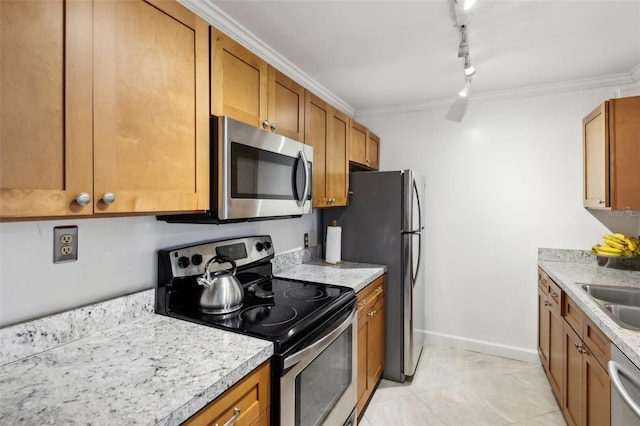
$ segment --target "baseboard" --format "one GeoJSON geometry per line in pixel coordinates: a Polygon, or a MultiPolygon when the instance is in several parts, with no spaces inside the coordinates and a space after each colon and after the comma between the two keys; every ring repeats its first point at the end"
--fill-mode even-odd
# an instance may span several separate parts
{"type": "Polygon", "coordinates": [[[540,360],[537,351],[523,348],[499,344],[492,342],[478,340],[428,331],[420,330],[415,331],[423,335],[425,344],[439,345],[459,348],[522,361],[538,364],[540,364],[540,360]]]}

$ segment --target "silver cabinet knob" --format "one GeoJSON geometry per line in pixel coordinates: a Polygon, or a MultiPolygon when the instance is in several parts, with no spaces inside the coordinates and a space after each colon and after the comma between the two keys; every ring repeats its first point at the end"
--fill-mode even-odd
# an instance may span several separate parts
{"type": "Polygon", "coordinates": [[[601,200],[599,200],[599,204],[605,204],[605,201],[601,200]]]}
{"type": "Polygon", "coordinates": [[[271,129],[271,131],[275,131],[277,127],[276,123],[272,123],[270,127],[271,129]]]}
{"type": "Polygon", "coordinates": [[[112,204],[115,200],[116,198],[114,194],[110,192],[108,192],[103,195],[102,200],[105,204],[112,204]]]}
{"type": "Polygon", "coordinates": [[[78,194],[76,198],[76,200],[77,204],[82,205],[82,206],[87,205],[91,202],[91,198],[90,194],[83,192],[79,194],[78,194]]]}
{"type": "Polygon", "coordinates": [[[266,129],[269,127],[269,123],[268,120],[264,120],[262,123],[263,128],[266,129]]]}

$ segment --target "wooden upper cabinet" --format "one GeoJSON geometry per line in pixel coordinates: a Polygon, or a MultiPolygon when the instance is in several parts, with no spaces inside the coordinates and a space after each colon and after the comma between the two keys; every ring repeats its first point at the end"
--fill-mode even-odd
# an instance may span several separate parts
{"type": "Polygon", "coordinates": [[[377,135],[372,132],[369,132],[367,142],[367,158],[369,161],[369,165],[372,169],[379,170],[379,157],[380,139],[377,135]]]}
{"type": "Polygon", "coordinates": [[[176,2],[131,0],[115,2],[42,1],[0,2],[0,15],[2,24],[1,125],[1,192],[0,217],[5,218],[49,217],[103,213],[130,213],[205,210],[208,206],[208,108],[207,103],[208,71],[208,25],[176,2]],[[113,194],[113,203],[103,203],[105,194],[113,194]]]}
{"type": "Polygon", "coordinates": [[[304,117],[305,113],[305,91],[304,87],[300,85],[279,71],[270,66],[269,69],[269,97],[268,120],[270,124],[270,128],[276,133],[304,143],[305,132],[304,129],[305,121],[304,117]]]}
{"type": "Polygon", "coordinates": [[[88,3],[49,0],[45,1],[0,1],[0,47],[2,66],[0,70],[0,218],[14,218],[92,214],[92,205],[81,206],[74,201],[81,192],[93,197],[92,153],[92,64],[91,60],[92,4],[88,3]]]}
{"type": "Polygon", "coordinates": [[[348,152],[349,120],[346,115],[336,110],[318,97],[307,91],[305,106],[305,143],[314,148],[313,176],[313,207],[346,206],[348,186],[348,152]]]}
{"type": "Polygon", "coordinates": [[[585,207],[616,210],[631,209],[640,209],[640,143],[640,96],[607,100],[583,119],[584,161],[584,187],[583,202],[585,207]]]}
{"type": "Polygon", "coordinates": [[[268,64],[263,60],[217,29],[211,27],[211,114],[218,116],[227,116],[257,127],[262,127],[262,123],[267,119],[268,73],[268,64]]]}
{"type": "Polygon", "coordinates": [[[350,120],[350,136],[349,159],[351,163],[356,165],[356,169],[365,170],[379,170],[379,154],[380,138],[376,135],[370,132],[368,128],[354,120],[350,120]]]}
{"type": "Polygon", "coordinates": [[[227,116],[254,126],[266,129],[298,141],[304,142],[304,111],[305,89],[294,81],[276,69],[228,36],[212,27],[211,36],[211,114],[218,116],[227,116]]]}
{"type": "Polygon", "coordinates": [[[208,170],[209,120],[207,96],[208,76],[208,24],[176,2],[160,1],[150,2],[139,1],[98,2],[94,3],[94,94],[94,175],[95,211],[108,213],[202,210],[208,207],[208,170]],[[114,193],[117,200],[110,205],[101,200],[105,193],[114,193]]]}

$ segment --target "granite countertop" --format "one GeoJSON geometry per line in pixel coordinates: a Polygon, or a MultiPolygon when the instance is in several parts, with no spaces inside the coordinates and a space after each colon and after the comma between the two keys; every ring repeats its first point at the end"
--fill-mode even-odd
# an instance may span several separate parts
{"type": "Polygon", "coordinates": [[[277,277],[317,282],[325,284],[341,285],[352,288],[356,293],[365,287],[377,278],[383,275],[387,270],[386,266],[380,265],[350,262],[345,262],[334,265],[325,263],[320,260],[312,260],[307,262],[279,272],[274,275],[277,277]]]}
{"type": "Polygon", "coordinates": [[[84,424],[101,425],[124,424],[153,425],[178,425],[273,355],[273,346],[270,342],[149,313],[136,320],[4,365],[0,369],[0,424],[84,424]]]}
{"type": "Polygon", "coordinates": [[[539,260],[538,264],[580,307],[585,313],[630,360],[640,367],[640,331],[631,330],[618,326],[580,286],[580,284],[590,284],[635,287],[640,288],[640,271],[623,270],[598,266],[595,259],[591,262],[569,262],[546,260],[539,260]]]}

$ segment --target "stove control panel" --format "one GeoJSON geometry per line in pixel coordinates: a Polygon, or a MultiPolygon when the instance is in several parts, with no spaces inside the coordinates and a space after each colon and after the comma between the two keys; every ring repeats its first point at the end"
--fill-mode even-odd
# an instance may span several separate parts
{"type": "MultiPolygon", "coordinates": [[[[271,236],[256,236],[206,242],[160,251],[160,256],[168,256],[172,271],[173,277],[186,277],[204,274],[204,265],[215,256],[223,256],[234,260],[238,267],[254,263],[273,256],[275,252],[272,243],[271,236]]],[[[213,263],[210,268],[212,272],[222,269],[230,269],[231,265],[227,263],[213,263]]]]}

